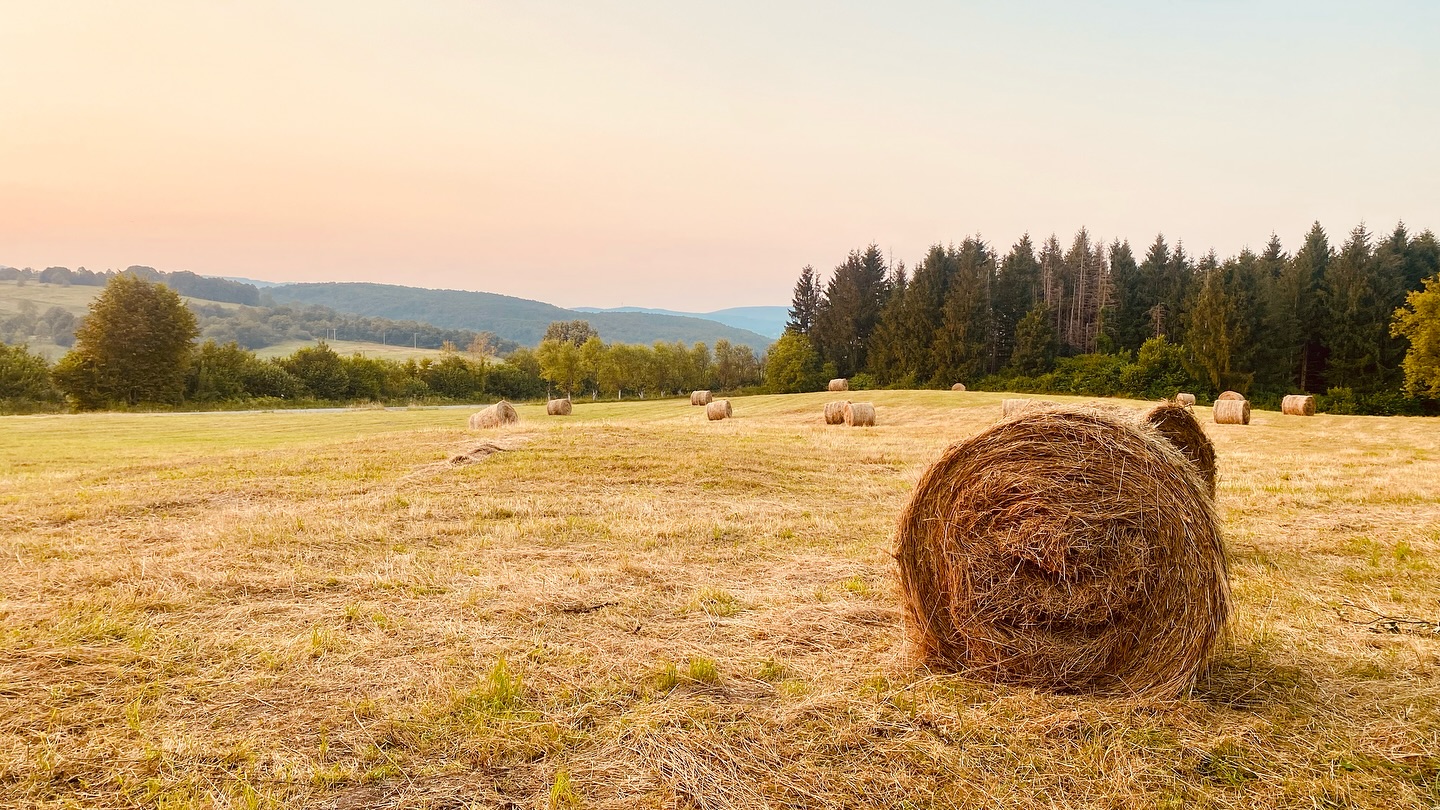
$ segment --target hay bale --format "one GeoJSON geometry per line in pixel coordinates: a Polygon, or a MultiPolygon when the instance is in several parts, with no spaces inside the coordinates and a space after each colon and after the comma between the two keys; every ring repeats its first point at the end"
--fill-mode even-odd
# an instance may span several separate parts
{"type": "Polygon", "coordinates": [[[512,405],[506,401],[502,400],[497,403],[471,415],[468,423],[470,429],[488,429],[518,422],[518,414],[512,405]]]}
{"type": "Polygon", "coordinates": [[[967,390],[965,385],[962,383],[956,383],[951,386],[951,390],[957,392],[963,392],[967,390]]]}
{"type": "Polygon", "coordinates": [[[1310,416],[1315,415],[1315,404],[1314,397],[1309,395],[1287,395],[1282,400],[1282,413],[1289,415],[1310,416]]]}
{"type": "Polygon", "coordinates": [[[847,426],[856,427],[870,427],[875,425],[875,409],[872,403],[856,402],[858,403],[847,403],[843,410],[843,421],[847,426]]]}
{"type": "Polygon", "coordinates": [[[559,399],[552,399],[547,402],[547,415],[554,416],[567,416],[572,414],[572,402],[567,398],[561,398],[559,399]]]}
{"type": "Polygon", "coordinates": [[[843,378],[839,378],[830,380],[826,389],[831,392],[841,392],[848,391],[848,380],[843,378]]]}
{"type": "Polygon", "coordinates": [[[1233,424],[1248,425],[1250,421],[1250,403],[1245,400],[1222,400],[1216,401],[1213,405],[1213,411],[1214,421],[1218,424],[1233,424]]]}
{"type": "Polygon", "coordinates": [[[696,390],[692,392],[690,401],[692,406],[707,406],[713,399],[711,391],[707,390],[696,390]]]}
{"type": "Polygon", "coordinates": [[[1232,390],[1228,390],[1217,396],[1217,401],[1242,401],[1246,399],[1245,396],[1232,390]]]}
{"type": "Polygon", "coordinates": [[[824,417],[826,425],[836,425],[845,423],[844,409],[851,403],[848,401],[834,401],[827,403],[824,407],[824,417]]]}
{"type": "Polygon", "coordinates": [[[732,417],[732,409],[729,400],[714,400],[707,404],[706,409],[707,419],[711,421],[726,419],[732,417]]]}
{"type": "Polygon", "coordinates": [[[1197,470],[1206,486],[1208,494],[1213,498],[1216,490],[1216,467],[1214,446],[1205,434],[1202,426],[1189,409],[1178,398],[1174,401],[1165,402],[1153,407],[1142,415],[1141,421],[1152,427],[1166,440],[1176,447],[1197,470]]]}
{"type": "Polygon", "coordinates": [[[1174,401],[1183,406],[1192,407],[1195,405],[1196,399],[1194,394],[1181,392],[1175,395],[1174,401]]]}
{"type": "Polygon", "coordinates": [[[1027,413],[950,447],[921,479],[898,525],[896,553],[912,639],[929,664],[992,681],[1065,692],[1172,697],[1180,693],[1204,666],[1226,623],[1231,605],[1218,516],[1196,470],[1174,447],[1136,420],[1101,410],[1051,409],[1027,413]]]}
{"type": "Polygon", "coordinates": [[[1057,403],[1043,400],[1021,399],[1004,399],[1002,403],[1002,417],[1008,418],[1019,414],[1027,410],[1057,407],[1057,403]]]}

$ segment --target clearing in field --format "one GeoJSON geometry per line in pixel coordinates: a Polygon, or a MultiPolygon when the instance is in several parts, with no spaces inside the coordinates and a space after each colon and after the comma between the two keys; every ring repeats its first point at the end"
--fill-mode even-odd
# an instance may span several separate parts
{"type": "Polygon", "coordinates": [[[1428,419],[1254,414],[1250,425],[1217,425],[1196,409],[1215,445],[1236,618],[1219,658],[1186,696],[1170,702],[1059,695],[987,684],[919,668],[905,640],[891,550],[894,525],[917,479],[948,445],[995,422],[1002,395],[946,392],[863,392],[877,406],[876,428],[824,425],[825,394],[733,398],[733,418],[713,422],[685,400],[576,404],[571,417],[545,417],[543,405],[521,406],[519,425],[467,432],[465,411],[42,416],[0,418],[0,803],[7,806],[314,807],[1432,807],[1440,802],[1440,637],[1370,630],[1370,612],[1440,620],[1440,423],[1428,419]]]}

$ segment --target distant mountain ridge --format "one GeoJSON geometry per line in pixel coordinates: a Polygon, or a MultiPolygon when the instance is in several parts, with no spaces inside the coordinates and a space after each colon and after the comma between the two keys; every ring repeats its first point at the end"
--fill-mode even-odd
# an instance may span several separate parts
{"type": "Polygon", "coordinates": [[[784,306],[750,306],[728,308],[704,313],[688,312],[654,308],[628,307],[606,308],[574,307],[574,311],[591,313],[635,312],[662,315],[708,319],[737,328],[749,330],[776,340],[782,335],[789,316],[789,308],[784,306]]]}
{"type": "Polygon", "coordinates": [[[657,341],[713,344],[721,338],[762,352],[773,340],[758,332],[702,317],[635,311],[586,311],[567,309],[538,301],[491,293],[456,290],[439,290],[364,282],[294,283],[266,288],[265,292],[277,303],[317,304],[353,314],[426,322],[441,327],[493,332],[497,336],[529,346],[538,344],[550,322],[583,319],[589,321],[604,340],[627,343],[650,343],[657,341]]]}

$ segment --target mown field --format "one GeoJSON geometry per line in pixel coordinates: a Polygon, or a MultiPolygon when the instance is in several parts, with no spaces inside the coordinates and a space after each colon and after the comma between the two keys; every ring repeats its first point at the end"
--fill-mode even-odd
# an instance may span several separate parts
{"type": "Polygon", "coordinates": [[[822,394],[734,399],[736,419],[712,424],[682,400],[576,405],[574,417],[550,418],[528,405],[519,425],[485,435],[464,431],[465,411],[0,417],[0,804],[11,807],[697,807],[1364,807],[1440,806],[1440,636],[1372,632],[1347,602],[1389,615],[1440,618],[1440,420],[1257,414],[1249,427],[1205,425],[1217,446],[1236,611],[1233,635],[1208,674],[1182,699],[1150,703],[1035,693],[924,670],[907,650],[890,553],[892,526],[916,479],[945,446],[994,422],[1001,394],[874,391],[880,426],[866,430],[821,425],[822,394]]]}

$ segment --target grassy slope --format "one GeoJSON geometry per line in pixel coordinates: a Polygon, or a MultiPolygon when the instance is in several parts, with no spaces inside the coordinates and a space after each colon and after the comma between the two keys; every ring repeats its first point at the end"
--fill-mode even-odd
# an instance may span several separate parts
{"type": "Polygon", "coordinates": [[[921,671],[906,653],[888,536],[914,481],[945,445],[993,422],[1000,394],[875,391],[881,426],[867,431],[820,425],[824,394],[734,399],[737,419],[711,424],[683,401],[584,404],[562,420],[522,406],[522,424],[487,435],[466,433],[458,411],[3,417],[0,425],[0,802],[6,806],[280,804],[448,806],[451,800],[539,806],[758,808],[762,806],[1425,807],[1440,801],[1440,639],[1373,634],[1338,619],[1333,608],[1346,598],[1397,614],[1440,615],[1440,431],[1432,419],[1257,415],[1250,427],[1205,425],[1217,445],[1238,618],[1231,644],[1192,696],[1160,705],[1029,693],[921,671]],[[443,461],[488,439],[511,449],[462,467],[443,461]]]}
{"type": "MultiPolygon", "coordinates": [[[[325,342],[337,353],[346,356],[356,353],[369,357],[400,361],[428,358],[439,359],[445,354],[439,349],[425,348],[415,348],[364,341],[330,340],[325,342]]],[[[284,357],[301,348],[318,346],[318,341],[310,340],[290,340],[256,350],[256,355],[263,358],[284,357]]]]}

